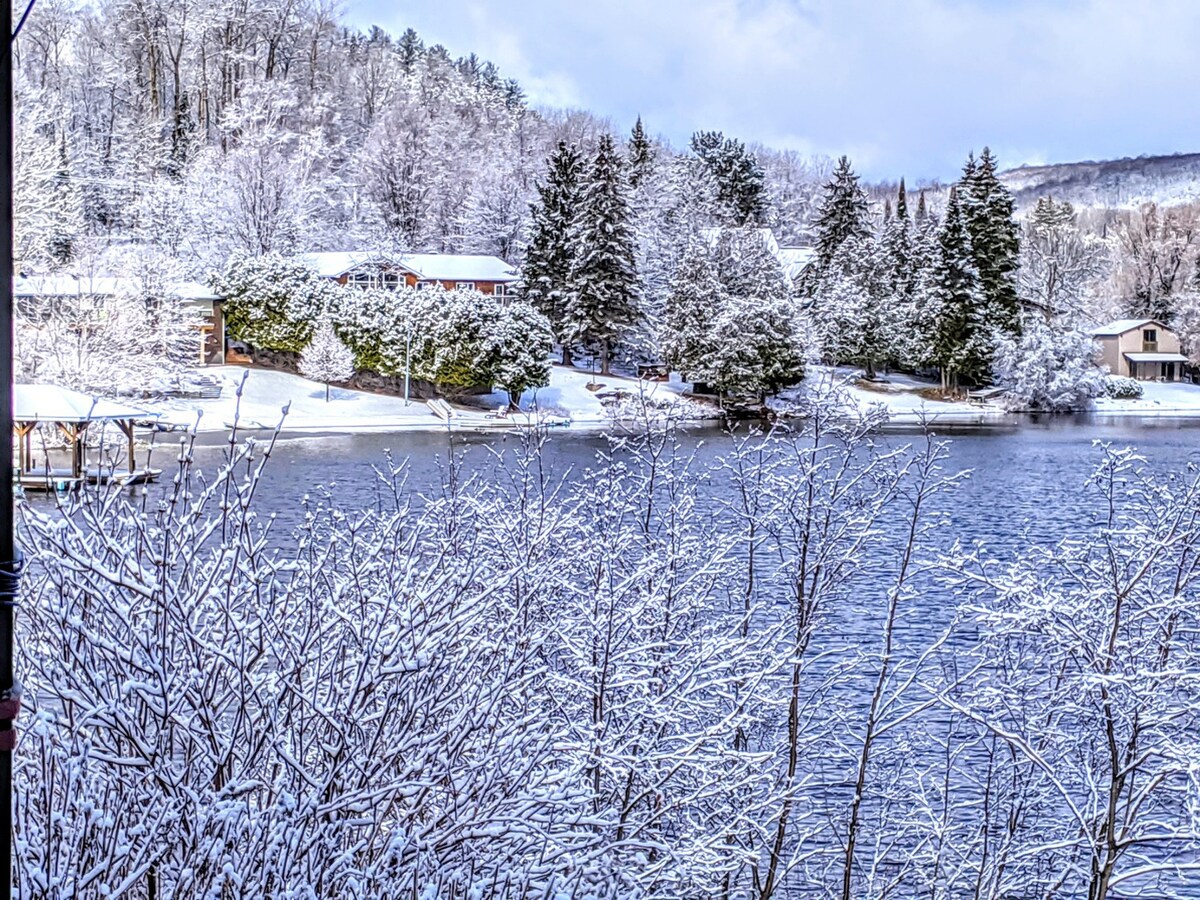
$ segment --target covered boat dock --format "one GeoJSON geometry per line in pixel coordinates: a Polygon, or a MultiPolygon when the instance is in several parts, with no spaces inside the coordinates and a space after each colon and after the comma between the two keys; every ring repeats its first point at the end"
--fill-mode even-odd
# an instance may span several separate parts
{"type": "Polygon", "coordinates": [[[85,483],[116,483],[128,485],[155,480],[162,470],[137,466],[133,423],[153,416],[144,410],[52,385],[13,385],[13,416],[18,455],[15,482],[22,488],[33,490],[66,490],[75,488],[85,483]],[[101,461],[89,467],[87,463],[86,436],[89,428],[96,424],[112,422],[125,438],[125,468],[119,469],[114,465],[105,466],[101,461]],[[42,424],[54,426],[68,441],[70,461],[67,468],[51,466],[47,458],[40,467],[34,465],[32,439],[35,429],[42,424]]]}

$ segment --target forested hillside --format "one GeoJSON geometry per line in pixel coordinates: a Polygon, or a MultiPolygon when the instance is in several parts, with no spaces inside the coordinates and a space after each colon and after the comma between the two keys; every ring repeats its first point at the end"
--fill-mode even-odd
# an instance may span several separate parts
{"type": "MultiPolygon", "coordinates": [[[[118,0],[91,5],[54,0],[37,4],[18,41],[17,168],[18,263],[29,271],[89,261],[130,243],[161,248],[199,276],[221,267],[232,252],[262,253],[364,247],[491,253],[516,262],[545,158],[560,140],[589,149],[601,133],[627,135],[634,123],[609,123],[587,113],[532,109],[518,84],[476,55],[455,58],[442,46],[427,46],[412,29],[396,37],[375,28],[367,35],[345,27],[330,7],[275,0],[199,3],[194,0],[118,0]]],[[[829,164],[756,147],[771,204],[762,212],[786,242],[801,239],[829,164]]],[[[671,190],[675,173],[668,172],[633,202],[666,207],[687,203],[687,223],[699,227],[721,219],[713,198],[671,190]]],[[[653,157],[668,171],[675,151],[651,140],[653,157]]]]}

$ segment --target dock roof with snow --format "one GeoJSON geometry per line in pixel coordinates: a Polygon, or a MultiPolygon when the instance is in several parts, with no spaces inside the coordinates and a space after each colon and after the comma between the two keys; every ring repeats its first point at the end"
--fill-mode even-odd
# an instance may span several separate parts
{"type": "Polygon", "coordinates": [[[53,385],[41,384],[13,384],[13,419],[17,422],[39,422],[76,424],[100,421],[130,421],[151,418],[151,414],[139,408],[101,398],[96,398],[84,393],[53,385]]]}

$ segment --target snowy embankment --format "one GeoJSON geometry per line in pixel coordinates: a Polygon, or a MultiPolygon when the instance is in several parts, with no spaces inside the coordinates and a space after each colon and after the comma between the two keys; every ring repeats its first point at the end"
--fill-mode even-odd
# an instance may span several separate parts
{"type": "Polygon", "coordinates": [[[1147,416],[1200,417],[1200,386],[1181,382],[1172,383],[1140,382],[1143,390],[1142,398],[1135,399],[1100,398],[1093,401],[1094,411],[1098,414],[1124,416],[1147,416]]]}
{"type": "Polygon", "coordinates": [[[357,433],[414,430],[486,430],[533,426],[539,423],[599,428],[612,426],[632,399],[637,407],[644,396],[647,404],[681,418],[699,418],[697,407],[679,395],[679,385],[655,384],[617,376],[602,378],[581,370],[553,366],[549,386],[522,395],[520,413],[496,414],[507,407],[507,395],[500,393],[467,398],[470,405],[453,404],[449,422],[437,416],[423,400],[413,399],[406,407],[403,398],[333,387],[327,403],[323,384],[286,372],[230,366],[203,369],[203,374],[222,381],[221,396],[209,399],[175,399],[157,405],[162,423],[207,432],[225,432],[236,420],[242,429],[273,429],[283,418],[283,406],[289,408],[282,430],[292,433],[357,433]],[[601,386],[596,390],[588,389],[589,382],[601,386]],[[240,403],[237,394],[242,384],[240,403]]]}
{"type": "Polygon", "coordinates": [[[980,425],[994,423],[1008,414],[1000,405],[941,400],[931,395],[937,384],[900,373],[891,373],[868,384],[864,379],[862,370],[848,367],[811,366],[801,386],[781,394],[779,398],[770,402],[771,407],[783,415],[795,412],[801,401],[823,395],[835,395],[844,408],[847,415],[862,415],[881,410],[887,414],[887,424],[900,426],[929,424],[980,425]]]}

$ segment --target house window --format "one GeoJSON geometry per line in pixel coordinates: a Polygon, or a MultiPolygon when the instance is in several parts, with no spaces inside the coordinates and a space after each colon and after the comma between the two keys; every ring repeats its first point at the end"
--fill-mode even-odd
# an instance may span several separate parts
{"type": "Polygon", "coordinates": [[[393,290],[399,287],[400,282],[400,278],[398,274],[393,272],[387,272],[383,274],[383,286],[388,289],[393,290]]]}
{"type": "Polygon", "coordinates": [[[354,272],[349,274],[348,279],[348,285],[355,287],[365,289],[372,287],[372,278],[370,272],[354,272]]]}
{"type": "Polygon", "coordinates": [[[1143,340],[1147,343],[1157,343],[1157,333],[1156,329],[1144,329],[1143,334],[1143,340]]]}
{"type": "Polygon", "coordinates": [[[416,282],[416,288],[419,290],[428,290],[433,288],[435,284],[434,282],[422,281],[416,282]]]}
{"type": "Polygon", "coordinates": [[[475,289],[476,285],[473,281],[466,282],[460,281],[456,283],[456,289],[475,289]]]}
{"type": "Polygon", "coordinates": [[[495,283],[493,290],[493,295],[502,298],[511,296],[510,285],[503,283],[495,283]]]}

